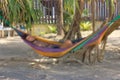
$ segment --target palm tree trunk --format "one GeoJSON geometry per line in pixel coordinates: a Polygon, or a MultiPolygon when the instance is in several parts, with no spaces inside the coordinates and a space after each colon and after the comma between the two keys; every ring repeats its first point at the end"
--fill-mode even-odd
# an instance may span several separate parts
{"type": "Polygon", "coordinates": [[[56,7],[57,19],[57,25],[56,23],[57,27],[57,33],[58,31],[57,35],[64,35],[63,26],[63,0],[58,0],[56,1],[57,3],[56,2],[57,9],[56,7]]]}
{"type": "MultiPolygon", "coordinates": [[[[102,48],[99,54],[100,54],[98,58],[98,61],[102,61],[104,59],[104,55],[105,47],[107,43],[107,36],[109,35],[106,35],[103,40],[102,47],[102,48]]],[[[114,11],[112,11],[112,0],[109,0],[109,12],[108,21],[106,21],[106,22],[110,21],[113,17],[114,15],[114,11]]],[[[108,34],[110,33],[108,32],[107,32],[108,34]]]]}
{"type": "Polygon", "coordinates": [[[95,32],[95,0],[92,0],[91,3],[91,7],[92,19],[92,24],[93,32],[95,32]]]}
{"type": "Polygon", "coordinates": [[[84,5],[84,0],[76,0],[78,4],[76,5],[75,10],[75,14],[74,15],[72,25],[71,23],[70,28],[71,28],[65,38],[66,39],[74,39],[76,38],[74,37],[79,38],[81,37],[80,28],[79,24],[80,24],[82,18],[81,17],[84,5]]]}

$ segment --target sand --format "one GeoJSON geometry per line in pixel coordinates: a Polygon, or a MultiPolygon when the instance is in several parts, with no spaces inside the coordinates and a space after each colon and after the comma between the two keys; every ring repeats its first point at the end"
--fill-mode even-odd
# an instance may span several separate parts
{"type": "MultiPolygon", "coordinates": [[[[43,57],[37,54],[27,45],[17,36],[8,38],[4,38],[0,39],[0,80],[120,80],[120,30],[116,30],[109,36],[107,45],[106,47],[105,58],[101,63],[97,63],[93,65],[88,65],[80,63],[74,62],[69,62],[53,63],[55,62],[47,63],[35,63],[34,60],[43,59],[43,60],[47,58],[45,57],[43,57]]],[[[52,60],[48,58],[47,60],[52,60]]]]}

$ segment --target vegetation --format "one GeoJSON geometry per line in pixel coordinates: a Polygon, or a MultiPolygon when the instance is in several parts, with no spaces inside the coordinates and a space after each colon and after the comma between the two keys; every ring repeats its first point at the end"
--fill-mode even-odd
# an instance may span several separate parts
{"type": "Polygon", "coordinates": [[[84,21],[86,22],[81,22],[80,24],[81,30],[86,31],[91,29],[92,23],[88,22],[90,21],[84,21]]]}
{"type": "Polygon", "coordinates": [[[0,11],[1,9],[3,13],[5,18],[10,21],[11,24],[12,22],[12,25],[16,25],[18,23],[24,23],[28,26],[26,26],[27,28],[31,27],[32,22],[36,20],[37,16],[36,17],[37,11],[36,12],[33,8],[33,0],[1,0],[0,3],[0,11]]]}
{"type": "Polygon", "coordinates": [[[53,33],[57,33],[56,27],[54,26],[48,25],[48,27],[52,34],[53,33]]]}

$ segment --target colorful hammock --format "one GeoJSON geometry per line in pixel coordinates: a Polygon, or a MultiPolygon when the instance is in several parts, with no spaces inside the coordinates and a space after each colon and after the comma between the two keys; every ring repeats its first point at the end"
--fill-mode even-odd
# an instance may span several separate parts
{"type": "MultiPolygon", "coordinates": [[[[55,48],[47,46],[45,47],[36,45],[31,42],[27,41],[24,37],[24,35],[29,35],[29,34],[15,28],[13,28],[24,41],[26,43],[34,49],[32,50],[34,50],[39,54],[44,55],[42,56],[53,57],[61,57],[65,55],[70,54],[84,47],[90,46],[97,45],[103,40],[103,38],[107,36],[120,25],[120,15],[117,16],[107,24],[103,27],[99,29],[95,32],[82,40],[76,43],[72,46],[67,48],[55,48]]],[[[35,36],[33,36],[35,39],[45,44],[48,44],[53,46],[56,45],[54,46],[58,46],[62,45],[62,43],[48,40],[41,37],[35,36]]],[[[5,20],[1,15],[0,18],[1,19],[5,20]]]]}
{"type": "MultiPolygon", "coordinates": [[[[14,29],[18,34],[24,41],[26,43],[33,48],[34,51],[41,55],[49,57],[61,57],[68,54],[71,54],[71,52],[74,52],[84,47],[90,46],[97,45],[101,42],[104,37],[105,37],[106,33],[110,33],[108,31],[112,29],[112,30],[119,26],[120,24],[120,15],[119,15],[116,17],[103,27],[99,29],[95,32],[82,40],[74,44],[73,45],[73,46],[66,48],[55,48],[46,46],[46,47],[36,45],[31,42],[27,41],[24,37],[24,35],[30,35],[22,31],[15,28],[14,29]]],[[[62,45],[62,43],[48,40],[41,37],[35,36],[33,36],[35,39],[40,41],[41,42],[46,44],[46,43],[50,45],[53,45],[58,46],[62,45]]]]}

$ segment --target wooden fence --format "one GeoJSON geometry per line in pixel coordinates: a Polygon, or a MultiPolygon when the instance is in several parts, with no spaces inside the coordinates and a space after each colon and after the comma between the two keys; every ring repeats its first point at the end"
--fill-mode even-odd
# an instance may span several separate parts
{"type": "MultiPolygon", "coordinates": [[[[38,14],[39,18],[38,16],[38,24],[39,23],[46,23],[51,24],[56,23],[56,20],[57,17],[56,14],[57,16],[56,11],[57,6],[56,8],[57,4],[56,6],[56,0],[40,0],[42,1],[38,0],[34,0],[34,9],[38,10],[38,9],[42,11],[42,13],[42,16],[41,16],[40,15],[41,15],[41,14],[38,14]]],[[[109,15],[109,9],[110,8],[106,7],[106,3],[101,3],[101,1],[99,0],[95,3],[95,19],[98,20],[102,20],[106,19],[109,15]]],[[[91,4],[90,3],[86,1],[85,3],[84,10],[86,10],[88,12],[87,17],[91,17],[91,13],[92,15],[91,11],[92,7],[91,9],[91,4]]],[[[120,8],[119,10],[120,5],[120,1],[119,0],[116,4],[115,2],[115,13],[114,11],[115,15],[113,16],[117,16],[119,14],[120,8]]]]}
{"type": "Polygon", "coordinates": [[[40,14],[37,15],[41,17],[39,17],[38,16],[38,20],[39,22],[37,23],[47,23],[51,24],[52,23],[56,23],[56,15],[57,15],[55,11],[57,10],[55,10],[56,6],[56,0],[40,0],[42,1],[38,0],[35,0],[34,3],[34,9],[37,10],[38,10],[38,9],[42,11],[42,14],[38,15],[40,14]],[[40,1],[40,2],[39,3],[39,1],[40,1]],[[43,16],[41,16],[41,15],[42,15],[43,16]]]}
{"type": "MultiPolygon", "coordinates": [[[[98,20],[103,20],[107,18],[107,16],[108,18],[110,14],[109,13],[109,9],[107,4],[106,3],[106,2],[103,3],[99,0],[97,2],[96,1],[94,6],[95,8],[95,19],[98,20]]],[[[91,4],[87,1],[86,3],[85,1],[85,5],[84,9],[87,10],[88,10],[88,16],[91,16],[91,8],[92,10],[91,4]]],[[[119,14],[119,10],[120,4],[119,6],[120,2],[119,0],[118,2],[113,4],[115,4],[114,16],[117,16],[119,14]]]]}

